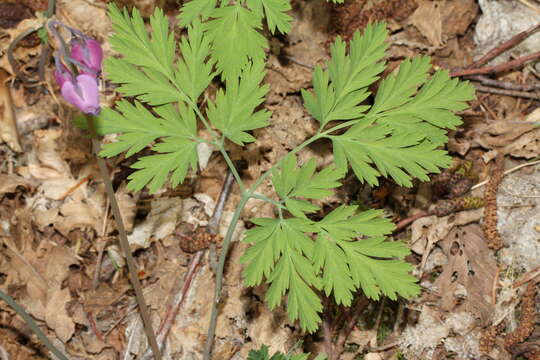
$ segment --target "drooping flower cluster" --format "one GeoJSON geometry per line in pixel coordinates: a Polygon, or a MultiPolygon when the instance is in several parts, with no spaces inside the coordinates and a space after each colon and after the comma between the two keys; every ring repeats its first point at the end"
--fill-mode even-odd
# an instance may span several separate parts
{"type": "Polygon", "coordinates": [[[50,21],[49,28],[54,35],[59,41],[59,49],[55,54],[55,63],[56,65],[55,76],[57,82],[60,87],[62,96],[70,103],[75,106],[84,113],[88,114],[97,115],[100,111],[98,79],[101,73],[103,53],[99,42],[85,35],[81,32],[71,28],[57,21],[50,21]],[[67,29],[71,35],[71,40],[68,48],[68,46],[55,27],[57,24],[67,29]]]}

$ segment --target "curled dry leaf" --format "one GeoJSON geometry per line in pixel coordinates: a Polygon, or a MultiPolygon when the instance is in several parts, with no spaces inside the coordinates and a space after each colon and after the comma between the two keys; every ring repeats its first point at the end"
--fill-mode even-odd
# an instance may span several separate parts
{"type": "Polygon", "coordinates": [[[473,137],[475,144],[489,150],[495,150],[516,157],[530,159],[540,155],[540,129],[537,124],[540,112],[536,111],[530,114],[522,121],[498,121],[487,124],[479,125],[474,131],[473,137]]]}
{"type": "Polygon", "coordinates": [[[9,79],[8,74],[4,69],[0,68],[0,139],[4,141],[13,151],[18,152],[22,151],[17,124],[14,106],[9,85],[5,82],[9,79]]]}

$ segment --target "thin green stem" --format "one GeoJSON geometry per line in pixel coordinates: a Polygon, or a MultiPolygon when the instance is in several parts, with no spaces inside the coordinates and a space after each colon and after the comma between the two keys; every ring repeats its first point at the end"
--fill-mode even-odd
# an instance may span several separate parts
{"type": "Polygon", "coordinates": [[[272,199],[261,194],[253,194],[249,193],[249,197],[252,198],[258,199],[272,204],[276,206],[277,208],[281,208],[282,209],[286,207],[280,202],[272,199]]]}
{"type": "Polygon", "coordinates": [[[92,144],[93,150],[97,159],[99,169],[104,182],[106,191],[116,223],[118,229],[120,246],[126,259],[130,281],[134,289],[141,316],[146,334],[155,359],[160,360],[161,356],[154,331],[152,327],[150,315],[145,301],[142,289],[137,274],[137,267],[131,253],[126,231],[120,210],[116,198],[108,170],[104,159],[99,156],[100,150],[100,145],[95,123],[93,116],[87,116],[87,121],[92,139],[92,144]]]}
{"type": "Polygon", "coordinates": [[[244,194],[246,193],[246,189],[245,185],[240,176],[231,158],[230,158],[223,145],[223,144],[222,140],[221,142],[217,144],[219,150],[225,160],[235,179],[239,187],[241,193],[244,194]]]}
{"type": "Polygon", "coordinates": [[[48,3],[47,11],[44,14],[45,17],[48,18],[49,18],[53,16],[55,12],[56,0],[49,0],[48,3]]]}
{"type": "Polygon", "coordinates": [[[216,276],[216,282],[209,328],[206,342],[203,357],[204,360],[210,360],[217,321],[219,303],[223,280],[223,272],[226,259],[232,238],[237,224],[244,208],[249,198],[248,194],[244,193],[234,213],[230,223],[225,237],[223,241],[222,248],[219,260],[216,276]]]}
{"type": "Polygon", "coordinates": [[[69,360],[59,349],[55,347],[52,343],[41,330],[29,314],[25,310],[22,306],[21,306],[12,298],[4,292],[0,290],[0,299],[4,301],[16,311],[36,335],[43,343],[58,359],[63,360],[69,360]]]}

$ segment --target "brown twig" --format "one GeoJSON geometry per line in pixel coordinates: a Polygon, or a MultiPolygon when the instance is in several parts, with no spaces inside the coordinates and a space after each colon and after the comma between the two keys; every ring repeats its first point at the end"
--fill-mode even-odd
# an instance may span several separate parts
{"type": "Polygon", "coordinates": [[[85,183],[89,181],[91,177],[91,175],[88,175],[80,180],[74,185],[65,191],[65,193],[61,195],[59,200],[62,201],[68,196],[74,192],[81,186],[85,183]]]}
{"type": "Polygon", "coordinates": [[[97,339],[102,342],[105,342],[104,336],[97,326],[93,312],[89,311],[91,312],[87,312],[87,318],[93,331],[97,339]]]}
{"type": "Polygon", "coordinates": [[[15,49],[20,41],[24,39],[27,36],[31,34],[39,29],[39,27],[33,27],[24,31],[15,38],[13,40],[10,44],[7,50],[7,58],[15,75],[22,80],[24,84],[32,86],[35,85],[35,81],[28,79],[19,69],[19,63],[15,58],[13,54],[15,49]]]}
{"type": "Polygon", "coordinates": [[[510,39],[504,42],[491,50],[479,59],[468,66],[466,69],[471,69],[480,67],[504,52],[518,44],[534,33],[540,29],[540,23],[530,29],[522,32],[516,35],[510,39]]]}
{"type": "MultiPolygon", "coordinates": [[[[181,306],[186,296],[197,273],[197,271],[206,251],[207,250],[198,250],[190,261],[183,280],[183,285],[175,295],[170,305],[164,320],[160,326],[157,337],[157,341],[161,350],[163,350],[166,342],[167,337],[178,314],[181,306]]],[[[213,235],[218,233],[219,224],[221,220],[226,202],[231,190],[235,178],[229,169],[219,197],[213,212],[212,216],[208,222],[207,231],[213,235]]],[[[151,353],[149,348],[141,358],[141,360],[146,360],[150,359],[151,353]]]]}
{"type": "MultiPolygon", "coordinates": [[[[505,176],[509,174],[519,170],[525,167],[532,166],[537,165],[535,164],[540,164],[540,160],[535,160],[530,162],[521,164],[514,167],[510,169],[505,171],[503,174],[505,176]]],[[[488,183],[489,179],[488,179],[472,186],[470,190],[471,191],[486,185],[488,183]]]]}
{"type": "Polygon", "coordinates": [[[476,90],[482,92],[501,95],[512,96],[510,97],[526,98],[536,100],[540,100],[540,94],[535,93],[531,92],[512,90],[501,89],[479,85],[475,85],[476,90]]]}
{"type": "Polygon", "coordinates": [[[539,276],[540,276],[540,266],[539,266],[535,268],[522,275],[514,284],[513,287],[515,289],[532,280],[539,276]]]}
{"type": "Polygon", "coordinates": [[[324,348],[328,359],[333,359],[333,348],[332,344],[333,340],[333,330],[335,324],[331,321],[332,317],[331,310],[330,305],[331,307],[331,301],[328,297],[324,297],[324,318],[322,324],[323,335],[324,343],[324,348]]]}
{"type": "Polygon", "coordinates": [[[422,211],[418,213],[406,218],[401,220],[396,224],[396,228],[394,229],[393,234],[395,234],[399,232],[416,220],[429,215],[430,214],[424,211],[422,211]]]}
{"type": "Polygon", "coordinates": [[[500,268],[497,268],[492,284],[491,298],[492,302],[491,300],[492,305],[495,305],[497,300],[497,291],[499,283],[500,275],[500,268]]]}
{"type": "Polygon", "coordinates": [[[518,84],[507,82],[492,79],[482,75],[474,75],[466,78],[477,81],[478,81],[484,85],[489,86],[500,88],[508,90],[523,91],[527,92],[529,91],[540,90],[540,83],[535,84],[531,85],[523,84],[518,84]]]}
{"type": "Polygon", "coordinates": [[[399,341],[395,341],[387,344],[372,348],[370,346],[369,351],[370,352],[378,352],[385,351],[399,345],[399,341]]]}
{"type": "Polygon", "coordinates": [[[500,72],[507,71],[518,67],[530,61],[535,60],[540,58],[540,51],[509,61],[499,65],[489,66],[478,68],[470,69],[466,69],[456,70],[450,73],[450,77],[457,77],[474,75],[489,74],[494,74],[500,72]]]}

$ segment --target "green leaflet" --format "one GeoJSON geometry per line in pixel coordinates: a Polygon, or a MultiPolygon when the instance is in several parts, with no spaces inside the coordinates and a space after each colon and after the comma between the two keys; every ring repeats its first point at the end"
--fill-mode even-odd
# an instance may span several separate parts
{"type": "Polygon", "coordinates": [[[253,244],[241,258],[241,262],[246,264],[244,274],[247,285],[252,286],[258,285],[265,279],[271,284],[266,295],[266,300],[271,309],[279,305],[284,295],[287,295],[287,311],[292,322],[298,318],[303,329],[312,332],[316,330],[320,321],[319,313],[322,309],[322,305],[314,290],[322,288],[328,296],[333,295],[337,303],[350,306],[355,291],[361,288],[367,296],[377,299],[382,295],[395,299],[396,295],[407,297],[413,297],[420,291],[415,278],[409,274],[413,268],[401,259],[410,252],[403,243],[384,241],[384,235],[390,233],[394,227],[389,220],[381,218],[382,212],[373,210],[356,214],[356,206],[341,206],[329,214],[321,221],[315,222],[305,218],[273,219],[252,219],[257,226],[247,231],[245,241],[253,244]],[[358,236],[365,236],[365,239],[357,240],[358,236]]]}
{"type": "Polygon", "coordinates": [[[318,313],[322,311],[322,305],[318,296],[313,289],[319,289],[322,285],[310,260],[313,252],[313,241],[304,233],[313,227],[311,222],[306,219],[290,218],[292,219],[253,219],[252,221],[260,226],[248,231],[244,241],[255,243],[245,253],[241,259],[242,263],[247,263],[244,273],[246,283],[250,286],[259,285],[264,276],[271,284],[265,297],[270,309],[280,305],[283,295],[288,294],[287,307],[289,318],[293,321],[299,319],[302,328],[310,332],[315,332],[321,320],[318,313]]]}
{"type": "Polygon", "coordinates": [[[332,134],[324,135],[332,140],[336,167],[345,173],[349,164],[358,178],[372,185],[378,184],[378,176],[392,177],[401,186],[412,186],[412,179],[429,180],[428,173],[436,173],[451,163],[445,151],[437,149],[447,141],[446,132],[462,122],[452,111],[463,110],[474,95],[474,89],[466,82],[461,82],[457,79],[450,79],[447,71],[438,71],[429,79],[430,58],[422,56],[403,61],[397,73],[389,76],[381,81],[372,107],[361,103],[370,95],[367,86],[377,80],[385,65],[380,62],[386,49],[385,40],[388,34],[383,23],[367,26],[362,35],[355,33],[347,55],[345,44],[338,37],[332,47],[332,56],[327,65],[328,71],[316,66],[313,76],[313,94],[303,90],[305,105],[311,115],[319,121],[322,128],[331,120],[353,120],[349,129],[340,135],[332,134]]]}
{"type": "MultiPolygon", "coordinates": [[[[288,354],[284,354],[280,352],[275,353],[270,357],[269,350],[268,346],[262,345],[259,350],[250,350],[247,360],[308,360],[310,353],[304,354],[306,353],[300,354],[290,354],[290,349],[288,354]]],[[[327,358],[324,353],[319,355],[313,360],[326,360],[327,358]]]]}
{"type": "Polygon", "coordinates": [[[331,120],[348,120],[362,117],[369,106],[360,104],[369,96],[368,86],[377,80],[379,75],[384,69],[384,63],[379,61],[385,56],[387,31],[384,23],[368,24],[362,36],[356,31],[350,44],[350,53],[346,55],[346,45],[339,36],[332,46],[331,51],[332,58],[328,63],[328,70],[322,70],[321,66],[316,66],[313,76],[313,82],[314,94],[302,89],[302,94],[307,109],[313,117],[319,121],[322,128],[331,120]]]}
{"type": "Polygon", "coordinates": [[[425,134],[417,133],[404,133],[394,134],[388,127],[381,125],[368,126],[364,123],[359,123],[348,130],[341,136],[328,136],[333,141],[335,162],[338,168],[346,169],[348,162],[359,180],[366,181],[372,185],[378,184],[378,176],[390,176],[400,185],[408,187],[412,186],[412,177],[418,178],[425,181],[429,180],[428,173],[436,173],[441,168],[448,167],[452,159],[442,150],[438,150],[432,142],[425,140],[425,134]]]}
{"type": "Polygon", "coordinates": [[[252,11],[243,7],[238,3],[235,5],[229,5],[219,8],[214,9],[210,15],[212,19],[204,24],[206,35],[212,43],[212,51],[211,55],[216,64],[218,71],[222,73],[222,78],[227,81],[236,81],[236,78],[240,76],[241,71],[248,66],[249,61],[260,62],[265,58],[264,49],[268,47],[266,39],[261,34],[258,30],[262,29],[261,17],[252,11]]]}
{"type": "Polygon", "coordinates": [[[272,34],[275,34],[276,28],[281,34],[286,34],[290,32],[292,26],[291,22],[292,20],[291,16],[286,13],[287,11],[291,10],[290,0],[246,0],[247,6],[253,11],[261,16],[265,15],[267,21],[268,27],[272,34]]]}
{"type": "Polygon", "coordinates": [[[238,79],[227,81],[227,88],[224,92],[221,88],[216,95],[215,101],[209,101],[207,111],[208,118],[212,124],[225,135],[228,139],[241,146],[247,143],[255,141],[254,137],[246,132],[247,131],[267,126],[270,113],[266,110],[261,110],[254,112],[255,108],[263,102],[268,89],[268,85],[259,86],[265,75],[264,64],[262,61],[257,61],[252,64],[251,63],[246,66],[238,79]]]}

